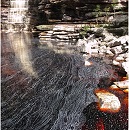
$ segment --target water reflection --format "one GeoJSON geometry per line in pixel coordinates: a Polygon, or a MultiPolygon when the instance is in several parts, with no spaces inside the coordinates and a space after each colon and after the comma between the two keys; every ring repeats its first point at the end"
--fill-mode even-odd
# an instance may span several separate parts
{"type": "MultiPolygon", "coordinates": [[[[24,76],[24,75],[28,74],[37,78],[40,75],[46,70],[45,65],[48,64],[48,65],[58,59],[54,59],[52,58],[56,56],[54,55],[63,54],[62,57],[64,56],[65,58],[66,54],[72,54],[76,53],[76,46],[74,43],[66,42],[61,42],[53,40],[46,41],[45,39],[39,39],[36,37],[34,37],[34,34],[25,32],[12,32],[10,33],[2,33],[2,79],[6,78],[6,79],[15,75],[19,73],[19,71],[22,71],[23,73],[23,78],[24,76]]],[[[54,66],[53,64],[52,68],[54,66]]]]}
{"type": "Polygon", "coordinates": [[[33,76],[37,76],[36,72],[35,72],[33,67],[32,64],[31,59],[32,61],[32,56],[31,52],[32,54],[30,47],[31,49],[31,43],[32,35],[30,35],[30,33],[10,33],[7,35],[10,42],[11,47],[13,48],[15,55],[16,59],[15,57],[15,63],[18,63],[22,69],[28,73],[33,76]]]}
{"type": "Polygon", "coordinates": [[[64,42],[60,41],[52,40],[48,40],[40,38],[40,40],[39,41],[41,46],[40,47],[44,48],[48,48],[52,50],[56,53],[64,54],[65,53],[69,54],[78,53],[77,50],[76,42],[62,41],[64,42]]]}
{"type": "MultiPolygon", "coordinates": [[[[16,70],[16,66],[17,64],[19,69],[19,67],[25,72],[26,72],[32,76],[38,77],[36,76],[38,75],[34,68],[35,63],[34,57],[36,57],[35,52],[43,50],[48,50],[52,52],[54,51],[55,53],[64,54],[72,54],[77,53],[76,45],[75,43],[65,42],[59,42],[52,40],[47,41],[43,39],[39,39],[35,37],[34,37],[32,33],[16,32],[12,33],[3,33],[2,36],[2,55],[5,54],[6,56],[4,57],[2,57],[2,64],[5,66],[7,63],[10,69],[11,68],[13,71],[16,70]],[[13,59],[6,58],[8,55],[13,57],[13,59]],[[13,63],[14,65],[13,69],[12,67],[13,66],[9,63],[13,63]],[[33,51],[34,49],[34,53],[33,51]]],[[[39,54],[40,56],[40,51],[39,54]]],[[[5,68],[4,66],[3,68],[5,68]]],[[[5,74],[5,71],[4,72],[5,74]]]]}
{"type": "Polygon", "coordinates": [[[67,130],[71,128],[80,129],[80,128],[84,121],[82,116],[82,112],[86,106],[92,102],[96,102],[96,98],[93,92],[94,89],[99,82],[100,78],[114,76],[113,73],[112,67],[103,62],[101,58],[93,57],[88,61],[95,63],[89,66],[85,66],[86,63],[81,55],[75,55],[72,53],[76,53],[76,45],[72,45],[65,43],[64,46],[62,42],[49,41],[45,41],[38,43],[38,39],[33,38],[32,34],[28,33],[10,33],[2,35],[2,90],[2,108],[2,129],[15,130],[55,130],[60,129],[67,130]],[[74,55],[65,54],[69,52],[74,55]],[[58,53],[64,53],[62,54],[56,54],[58,53]],[[29,73],[29,75],[25,73],[29,73]]]}

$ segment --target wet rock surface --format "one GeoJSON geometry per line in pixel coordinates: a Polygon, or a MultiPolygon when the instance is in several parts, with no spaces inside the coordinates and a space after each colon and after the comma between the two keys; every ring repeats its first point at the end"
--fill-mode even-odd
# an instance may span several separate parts
{"type": "Polygon", "coordinates": [[[92,103],[85,108],[83,112],[85,114],[86,120],[85,124],[82,128],[82,130],[96,130],[100,129],[109,130],[119,130],[123,129],[127,130],[128,128],[128,122],[127,118],[128,120],[127,112],[119,111],[121,112],[113,113],[102,112],[99,110],[99,106],[97,102],[94,102],[92,103]]]}
{"type": "Polygon", "coordinates": [[[113,78],[115,82],[119,79],[114,70],[114,66],[107,64],[103,59],[96,57],[91,57],[88,61],[92,63],[90,66],[85,66],[85,62],[84,57],[78,53],[74,52],[70,53],[57,53],[51,49],[39,44],[36,46],[37,40],[30,37],[30,34],[18,33],[2,34],[2,49],[1,60],[2,64],[1,69],[2,69],[1,94],[2,94],[1,98],[1,120],[2,130],[61,130],[76,130],[81,128],[85,121],[83,113],[84,108],[91,103],[97,100],[93,92],[102,77],[113,78]]]}
{"type": "MultiPolygon", "coordinates": [[[[63,0],[59,1],[55,0],[29,0],[28,10],[26,15],[26,19],[29,18],[30,18],[30,25],[36,25],[52,23],[65,22],[93,22],[93,23],[97,21],[101,23],[106,23],[111,22],[114,18],[114,24],[118,26],[119,27],[125,25],[127,26],[128,8],[128,2],[127,0],[121,1],[122,0],[118,1],[109,0],[111,1],[103,0],[90,1],[88,0],[84,1],[80,0],[63,0]],[[116,14],[116,17],[113,16],[116,14]],[[110,18],[113,17],[113,19],[110,18]],[[124,16],[124,20],[123,18],[124,16]]],[[[9,13],[10,5],[10,1],[8,0],[3,0],[1,4],[2,4],[2,11],[4,8],[8,11],[2,12],[2,23],[3,29],[6,29],[7,25],[6,26],[8,19],[5,13],[9,13]],[[7,20],[6,22],[4,21],[7,20]]]]}
{"type": "MultiPolygon", "coordinates": [[[[31,20],[33,21],[34,23],[36,18],[37,19],[37,23],[40,22],[38,19],[40,20],[42,19],[42,21],[47,23],[64,22],[75,22],[82,21],[96,22],[96,20],[97,18],[99,22],[108,22],[108,20],[109,16],[113,16],[114,10],[119,13],[120,12],[120,15],[122,15],[122,13],[120,11],[121,9],[123,12],[127,12],[127,1],[112,1],[114,0],[109,1],[103,0],[104,1],[99,0],[93,1],[85,0],[87,1],[77,0],[63,0],[59,1],[55,0],[46,0],[34,1],[30,0],[29,3],[30,7],[29,10],[32,14],[36,14],[31,17],[35,18],[31,20]],[[108,13],[108,18],[107,16],[108,13]],[[43,19],[41,18],[43,17],[43,19]]],[[[126,15],[127,17],[127,14],[126,15]]]]}

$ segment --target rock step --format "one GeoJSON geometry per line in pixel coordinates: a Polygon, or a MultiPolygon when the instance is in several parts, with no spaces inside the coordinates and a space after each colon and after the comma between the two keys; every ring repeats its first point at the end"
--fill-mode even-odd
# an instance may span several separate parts
{"type": "Polygon", "coordinates": [[[72,24],[74,25],[53,25],[53,29],[52,27],[51,31],[44,31],[39,34],[39,38],[51,38],[53,39],[64,40],[62,41],[67,40],[74,39],[72,40],[76,39],[79,39],[80,36],[78,32],[76,31],[79,30],[81,26],[80,25],[76,25],[72,24]]]}

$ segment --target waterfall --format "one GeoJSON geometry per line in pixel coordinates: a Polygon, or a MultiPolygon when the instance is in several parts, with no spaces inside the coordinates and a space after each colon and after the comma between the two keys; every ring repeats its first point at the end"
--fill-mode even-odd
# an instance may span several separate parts
{"type": "Polygon", "coordinates": [[[26,16],[28,9],[28,0],[10,0],[10,3],[11,7],[9,11],[8,18],[9,23],[25,23],[26,22],[25,18],[26,20],[26,16]]]}
{"type": "Polygon", "coordinates": [[[27,30],[27,31],[29,30],[29,26],[30,20],[28,13],[29,15],[28,8],[28,1],[30,0],[10,0],[10,8],[8,14],[8,32],[18,31],[18,32],[23,30],[27,30]]]}

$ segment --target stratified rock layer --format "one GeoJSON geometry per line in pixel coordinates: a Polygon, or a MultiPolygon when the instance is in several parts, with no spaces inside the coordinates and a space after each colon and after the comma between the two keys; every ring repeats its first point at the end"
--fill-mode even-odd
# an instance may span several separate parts
{"type": "MultiPolygon", "coordinates": [[[[28,7],[28,11],[26,14],[30,19],[30,25],[35,25],[52,23],[63,22],[98,22],[105,23],[112,21],[112,17],[116,17],[117,18],[115,23],[119,23],[122,19],[121,16],[124,17],[126,17],[126,23],[124,19],[124,21],[125,22],[121,23],[127,26],[128,5],[128,1],[126,0],[121,0],[117,1],[111,0],[110,1],[104,0],[95,0],[97,1],[83,0],[30,0],[28,1],[29,5],[28,7]]],[[[10,5],[9,0],[3,1],[2,2],[2,11],[4,7],[10,9],[10,5]]],[[[8,13],[8,11],[4,11],[6,12],[2,12],[2,22],[4,25],[4,20],[7,19],[6,13],[8,13]]]]}
{"type": "Polygon", "coordinates": [[[37,23],[39,23],[39,24],[43,22],[49,23],[62,22],[96,22],[96,20],[99,22],[109,22],[110,20],[110,16],[113,16],[115,11],[116,16],[117,15],[126,15],[127,17],[127,0],[123,1],[116,1],[110,0],[112,1],[102,0],[104,1],[100,0],[93,1],[85,0],[86,1],[80,0],[48,0],[34,1],[30,0],[29,3],[30,7],[29,8],[30,13],[33,14],[32,17],[32,23],[35,23],[36,21],[35,20],[37,19],[37,23]]]}

